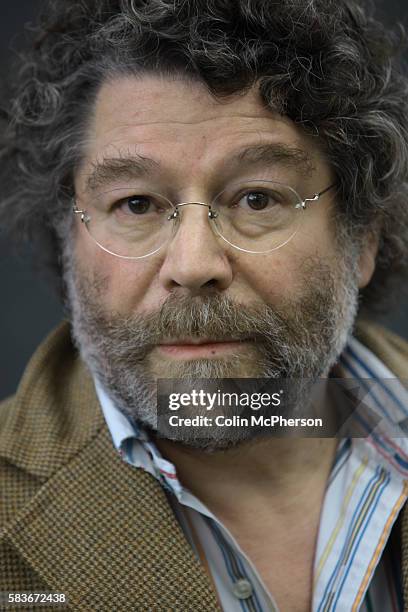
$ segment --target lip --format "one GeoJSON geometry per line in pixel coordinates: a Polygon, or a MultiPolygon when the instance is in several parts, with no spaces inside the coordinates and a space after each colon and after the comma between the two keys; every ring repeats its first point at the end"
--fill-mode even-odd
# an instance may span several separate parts
{"type": "Polygon", "coordinates": [[[240,350],[246,345],[252,341],[251,339],[223,339],[225,340],[205,338],[193,339],[187,338],[161,342],[157,347],[161,352],[168,356],[175,358],[187,359],[198,358],[208,358],[220,356],[231,353],[235,353],[240,350]]]}
{"type": "Polygon", "coordinates": [[[207,344],[230,343],[234,342],[235,343],[245,342],[250,340],[250,338],[241,338],[243,339],[235,338],[216,339],[208,338],[180,338],[176,339],[172,339],[163,341],[159,343],[160,346],[199,345],[207,344]]]}

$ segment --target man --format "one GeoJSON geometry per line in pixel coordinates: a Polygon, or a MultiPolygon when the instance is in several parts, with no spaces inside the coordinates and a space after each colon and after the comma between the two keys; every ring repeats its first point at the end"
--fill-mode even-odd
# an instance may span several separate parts
{"type": "MultiPolygon", "coordinates": [[[[407,253],[408,84],[392,58],[396,40],[354,2],[324,0],[308,2],[246,0],[238,1],[50,2],[31,53],[22,64],[3,145],[4,219],[16,232],[27,231],[62,277],[70,322],[57,329],[35,353],[15,396],[0,406],[1,492],[0,589],[17,602],[3,597],[4,608],[37,609],[28,593],[47,593],[54,608],[66,601],[72,610],[393,610],[408,607],[408,586],[401,584],[408,566],[407,447],[402,428],[408,412],[407,391],[400,379],[407,375],[407,343],[374,324],[361,321],[388,291],[388,283],[404,271],[407,253]],[[155,397],[157,379],[257,378],[324,381],[319,411],[329,413],[328,377],[370,379],[382,390],[371,394],[372,411],[398,431],[394,438],[381,425],[363,437],[275,437],[251,428],[163,428],[157,416],[155,397]]],[[[294,385],[294,416],[308,403],[294,385]]]]}

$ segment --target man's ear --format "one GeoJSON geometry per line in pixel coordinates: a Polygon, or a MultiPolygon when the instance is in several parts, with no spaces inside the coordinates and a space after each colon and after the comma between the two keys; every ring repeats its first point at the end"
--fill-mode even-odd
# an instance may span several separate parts
{"type": "Polygon", "coordinates": [[[372,231],[365,236],[362,240],[362,245],[358,263],[359,271],[359,290],[367,286],[371,279],[375,270],[376,258],[379,246],[379,231],[372,231]]]}

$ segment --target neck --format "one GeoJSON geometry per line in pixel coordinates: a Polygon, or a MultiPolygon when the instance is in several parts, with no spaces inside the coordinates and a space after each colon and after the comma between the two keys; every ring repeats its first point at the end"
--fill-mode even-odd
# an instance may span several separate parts
{"type": "MultiPolygon", "coordinates": [[[[242,443],[230,449],[211,453],[157,437],[156,441],[164,456],[175,464],[180,482],[192,492],[215,513],[225,515],[237,508],[238,503],[244,511],[253,505],[263,506],[271,511],[288,512],[294,516],[307,506],[319,512],[336,450],[338,440],[334,438],[325,438],[265,437],[242,443]]],[[[324,414],[326,421],[335,410],[327,389],[320,387],[320,393],[315,399],[318,410],[324,414]]]]}
{"type": "Polygon", "coordinates": [[[229,514],[232,507],[236,509],[238,503],[249,499],[264,503],[280,512],[300,510],[311,503],[313,497],[322,498],[333,460],[338,440],[328,438],[286,439],[273,438],[257,440],[227,451],[209,453],[185,447],[180,444],[157,438],[157,444],[164,456],[175,464],[181,482],[216,514],[229,514]]]}

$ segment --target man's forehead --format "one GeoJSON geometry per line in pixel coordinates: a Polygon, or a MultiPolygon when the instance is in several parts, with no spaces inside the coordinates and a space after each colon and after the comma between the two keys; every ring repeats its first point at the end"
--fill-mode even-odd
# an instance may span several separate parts
{"type": "Polygon", "coordinates": [[[258,119],[262,117],[271,120],[281,118],[265,105],[256,86],[243,93],[222,98],[215,98],[201,82],[179,76],[144,75],[131,76],[118,76],[107,81],[101,86],[95,103],[94,127],[98,128],[101,123],[109,127],[110,123],[115,124],[122,118],[141,124],[172,122],[182,125],[206,123],[218,118],[234,116],[238,118],[258,119]]]}
{"type": "MultiPolygon", "coordinates": [[[[282,117],[265,106],[256,87],[243,94],[219,100],[214,98],[202,83],[180,79],[150,75],[141,77],[118,77],[107,82],[102,86],[96,101],[93,117],[89,130],[86,156],[88,177],[94,166],[101,166],[105,160],[116,160],[143,158],[159,162],[156,166],[170,166],[176,162],[186,163],[191,171],[225,158],[239,158],[240,152],[248,148],[259,150],[273,143],[275,151],[270,149],[269,162],[286,157],[293,151],[294,161],[299,164],[299,171],[306,169],[311,172],[315,164],[315,146],[310,146],[309,138],[287,118],[282,117]]],[[[263,160],[268,161],[268,155],[263,155],[263,160]]]]}

